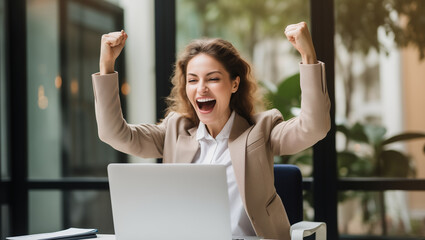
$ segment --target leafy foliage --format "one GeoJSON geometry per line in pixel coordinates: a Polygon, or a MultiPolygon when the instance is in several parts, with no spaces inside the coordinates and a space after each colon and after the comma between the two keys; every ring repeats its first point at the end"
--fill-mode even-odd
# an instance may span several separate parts
{"type": "MultiPolygon", "coordinates": [[[[182,3],[193,8],[195,13],[199,16],[197,19],[201,36],[216,37],[224,37],[229,40],[233,40],[239,44],[239,49],[252,59],[254,48],[259,41],[277,36],[282,37],[284,33],[284,28],[289,24],[307,20],[309,15],[308,0],[288,0],[284,1],[278,0],[234,0],[230,1],[226,0],[182,0],[182,3]]],[[[186,29],[184,23],[179,23],[179,30],[188,31],[192,29],[186,29]]]]}
{"type": "Polygon", "coordinates": [[[425,133],[404,133],[387,138],[384,137],[386,130],[384,127],[376,125],[355,123],[351,128],[344,125],[338,125],[337,130],[346,136],[346,149],[343,151],[338,153],[338,169],[346,168],[358,171],[340,172],[340,177],[348,177],[359,176],[358,173],[362,173],[360,176],[398,177],[407,177],[415,175],[415,171],[410,159],[405,153],[393,149],[389,149],[389,144],[416,139],[425,138],[425,133]],[[350,143],[364,144],[372,150],[370,155],[363,156],[355,151],[350,151],[348,147],[350,143]],[[363,169],[358,169],[358,163],[364,162],[365,160],[370,162],[371,166],[365,165],[363,169]],[[347,153],[349,151],[350,161],[347,161],[347,153]]]}
{"type": "Polygon", "coordinates": [[[295,117],[291,110],[294,107],[300,107],[301,103],[301,91],[299,82],[300,78],[299,72],[287,78],[283,81],[276,87],[272,87],[263,83],[262,82],[262,86],[267,89],[268,92],[264,95],[264,97],[270,108],[276,108],[281,112],[285,119],[290,119],[288,118],[295,117]]]}
{"type": "Polygon", "coordinates": [[[335,26],[336,32],[342,37],[342,42],[346,47],[349,52],[361,52],[366,54],[373,49],[379,52],[380,50],[388,51],[379,41],[377,28],[382,27],[387,35],[394,37],[394,40],[398,46],[403,47],[410,44],[417,47],[419,51],[419,58],[424,60],[425,54],[425,1],[416,0],[335,0],[335,26]]]}

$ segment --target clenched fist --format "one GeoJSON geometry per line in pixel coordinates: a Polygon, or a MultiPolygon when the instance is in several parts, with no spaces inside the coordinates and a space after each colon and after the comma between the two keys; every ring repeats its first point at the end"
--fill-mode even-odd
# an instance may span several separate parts
{"type": "Polygon", "coordinates": [[[301,21],[300,23],[288,25],[285,30],[285,34],[288,39],[301,55],[303,64],[313,64],[317,63],[316,53],[313,45],[311,36],[306,23],[301,21]]]}
{"type": "Polygon", "coordinates": [[[115,61],[121,52],[125,44],[125,42],[128,36],[122,29],[120,32],[113,32],[106,34],[102,35],[101,44],[100,63],[99,61],[100,73],[101,75],[115,72],[114,71],[114,67],[115,61]]]}

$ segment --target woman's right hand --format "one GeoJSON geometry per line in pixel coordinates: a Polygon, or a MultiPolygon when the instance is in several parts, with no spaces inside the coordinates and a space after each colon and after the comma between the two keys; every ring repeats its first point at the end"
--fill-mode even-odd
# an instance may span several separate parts
{"type": "Polygon", "coordinates": [[[122,29],[120,32],[113,32],[106,34],[102,35],[101,43],[100,62],[99,61],[100,73],[101,75],[105,74],[114,73],[114,67],[115,61],[121,52],[125,44],[125,42],[128,36],[122,29]]]}

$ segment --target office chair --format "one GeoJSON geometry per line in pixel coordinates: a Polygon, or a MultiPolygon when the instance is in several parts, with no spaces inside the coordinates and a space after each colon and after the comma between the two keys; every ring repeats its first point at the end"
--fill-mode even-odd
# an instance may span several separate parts
{"type": "Polygon", "coordinates": [[[284,164],[274,164],[274,172],[275,186],[277,193],[281,198],[290,222],[291,226],[290,228],[291,240],[302,240],[306,237],[309,237],[305,239],[312,239],[314,233],[315,235],[315,240],[326,240],[326,224],[323,222],[313,222],[303,221],[303,207],[302,184],[302,176],[298,167],[294,165],[284,164]]]}

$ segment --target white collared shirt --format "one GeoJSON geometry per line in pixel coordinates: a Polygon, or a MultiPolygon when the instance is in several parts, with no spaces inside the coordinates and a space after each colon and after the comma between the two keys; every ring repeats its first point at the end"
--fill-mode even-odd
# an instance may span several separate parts
{"type": "Polygon", "coordinates": [[[208,133],[206,125],[200,122],[198,128],[196,138],[200,145],[200,149],[197,153],[192,163],[203,164],[221,164],[226,166],[229,199],[231,214],[231,227],[233,236],[256,236],[255,232],[247,215],[239,192],[232,164],[230,153],[228,146],[228,141],[235,116],[234,110],[227,122],[221,131],[216,137],[215,139],[208,133]]]}

